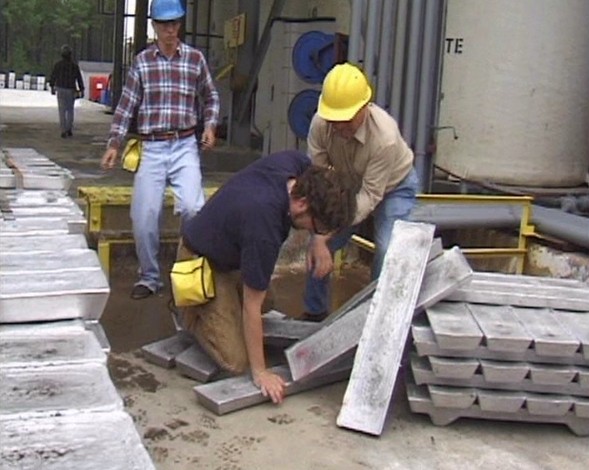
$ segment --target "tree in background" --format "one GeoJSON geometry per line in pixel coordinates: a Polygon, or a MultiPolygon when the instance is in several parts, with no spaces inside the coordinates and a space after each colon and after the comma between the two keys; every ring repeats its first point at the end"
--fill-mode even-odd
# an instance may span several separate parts
{"type": "Polygon", "coordinates": [[[98,6],[102,4],[102,0],[1,0],[0,22],[4,23],[2,30],[5,36],[2,47],[6,49],[1,58],[0,67],[6,71],[11,70],[17,73],[47,74],[53,63],[59,56],[59,49],[62,44],[66,43],[70,45],[74,51],[77,60],[84,57],[79,56],[81,39],[84,35],[97,21],[100,15],[98,6]]]}

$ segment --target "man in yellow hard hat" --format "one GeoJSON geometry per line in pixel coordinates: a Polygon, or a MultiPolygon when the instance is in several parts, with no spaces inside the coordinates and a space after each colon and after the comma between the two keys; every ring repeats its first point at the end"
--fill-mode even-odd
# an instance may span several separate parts
{"type": "Polygon", "coordinates": [[[374,240],[376,247],[372,270],[372,278],[376,279],[380,272],[395,220],[407,219],[415,204],[418,187],[418,178],[413,166],[414,154],[401,135],[396,121],[384,110],[370,101],[373,92],[364,73],[355,65],[345,63],[334,66],[324,79],[317,112],[311,122],[307,143],[308,151],[314,164],[333,168],[342,178],[357,189],[356,204],[357,208],[352,227],[330,235],[313,235],[309,244],[307,259],[308,272],[305,296],[305,320],[320,321],[327,315],[329,308],[328,292],[329,274],[333,268],[333,253],[345,245],[353,233],[355,227],[372,213],[374,218],[374,240]]]}

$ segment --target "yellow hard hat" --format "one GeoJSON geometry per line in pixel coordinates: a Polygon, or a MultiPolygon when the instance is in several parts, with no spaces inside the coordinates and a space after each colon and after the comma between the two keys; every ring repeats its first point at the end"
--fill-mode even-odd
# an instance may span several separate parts
{"type": "Polygon", "coordinates": [[[372,95],[372,91],[367,79],[363,72],[357,67],[349,63],[343,63],[333,67],[326,76],[323,82],[321,95],[319,100],[318,109],[318,113],[321,118],[330,121],[347,121],[352,119],[356,114],[370,99],[372,95]]]}

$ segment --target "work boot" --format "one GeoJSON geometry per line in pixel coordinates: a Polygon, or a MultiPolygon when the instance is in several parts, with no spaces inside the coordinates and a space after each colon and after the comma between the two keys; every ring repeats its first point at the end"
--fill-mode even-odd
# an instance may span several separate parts
{"type": "Polygon", "coordinates": [[[318,322],[323,322],[328,316],[328,312],[324,312],[318,313],[317,314],[308,312],[305,312],[297,319],[301,321],[315,322],[320,323],[318,322]]]}
{"type": "Polygon", "coordinates": [[[68,132],[67,130],[67,135],[68,137],[72,137],[73,135],[72,131],[70,129],[68,132]]]}
{"type": "Polygon", "coordinates": [[[64,140],[67,136],[67,132],[62,132],[61,134],[61,138],[64,138],[64,140]]]}
{"type": "Polygon", "coordinates": [[[135,300],[138,300],[147,298],[156,293],[151,290],[147,286],[139,284],[134,286],[131,293],[131,298],[135,300]]]}

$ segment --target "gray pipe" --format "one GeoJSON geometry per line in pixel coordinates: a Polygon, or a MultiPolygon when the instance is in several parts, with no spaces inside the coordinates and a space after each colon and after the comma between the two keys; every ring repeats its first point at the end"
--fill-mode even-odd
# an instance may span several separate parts
{"type": "Polygon", "coordinates": [[[367,22],[365,36],[366,37],[365,44],[363,69],[370,81],[374,83],[373,77],[374,77],[376,57],[378,53],[376,46],[379,41],[380,27],[380,13],[382,10],[382,0],[371,0],[368,4],[368,9],[367,22]]]}
{"type": "Polygon", "coordinates": [[[431,180],[432,166],[431,161],[427,161],[427,142],[430,135],[432,111],[433,105],[432,101],[434,82],[435,52],[437,48],[437,36],[436,32],[439,15],[437,5],[437,0],[426,0],[425,11],[423,41],[421,60],[421,70],[419,80],[418,107],[415,146],[415,158],[414,165],[419,176],[421,192],[429,192],[431,188],[431,180]]]}
{"type": "Polygon", "coordinates": [[[361,34],[363,10],[363,0],[352,0],[351,22],[350,27],[350,32],[348,48],[348,61],[355,64],[359,64],[360,57],[361,41],[362,39],[361,34]]]}
{"type": "Polygon", "coordinates": [[[479,227],[500,229],[501,228],[518,228],[520,223],[522,208],[518,206],[499,204],[459,204],[427,203],[419,201],[417,206],[413,210],[410,216],[410,221],[435,224],[438,229],[451,229],[479,227]]]}
{"type": "Polygon", "coordinates": [[[401,133],[410,146],[414,145],[415,116],[416,110],[416,84],[418,80],[418,68],[422,29],[422,20],[423,0],[412,0],[411,6],[408,54],[406,58],[407,70],[405,82],[405,92],[401,123],[401,133]]]}
{"type": "Polygon", "coordinates": [[[402,101],[402,91],[403,85],[405,49],[408,19],[408,0],[398,0],[395,28],[395,44],[392,61],[392,78],[390,104],[390,114],[399,121],[401,117],[402,101]]]}
{"type": "Polygon", "coordinates": [[[396,4],[396,0],[384,0],[383,6],[382,19],[380,26],[381,32],[376,83],[376,93],[375,102],[381,107],[386,108],[386,99],[390,90],[391,74],[391,66],[392,62],[391,51],[393,50],[394,42],[393,25],[395,24],[396,4]]]}
{"type": "Polygon", "coordinates": [[[533,205],[531,222],[539,233],[549,235],[572,243],[579,246],[589,249],[589,218],[569,214],[557,209],[546,208],[541,206],[533,205]]]}

